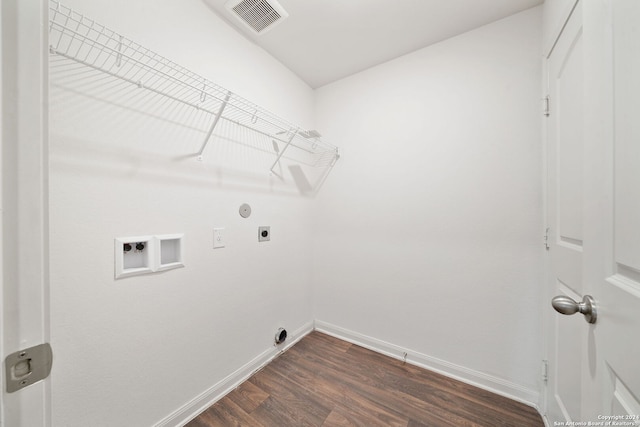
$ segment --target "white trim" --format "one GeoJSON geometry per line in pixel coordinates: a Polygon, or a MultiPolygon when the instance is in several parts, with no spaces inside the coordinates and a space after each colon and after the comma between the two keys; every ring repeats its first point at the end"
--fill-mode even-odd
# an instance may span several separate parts
{"type": "Polygon", "coordinates": [[[290,335],[291,341],[283,347],[272,347],[267,349],[237,370],[221,380],[205,391],[157,423],[154,427],[176,427],[183,426],[204,411],[210,406],[238,387],[242,383],[308,334],[314,330],[313,322],[308,322],[290,335]]]}
{"type": "Polygon", "coordinates": [[[539,392],[500,378],[458,365],[409,349],[404,348],[387,342],[352,331],[316,319],[315,324],[315,330],[352,343],[393,358],[403,360],[406,352],[406,362],[413,365],[439,373],[446,376],[528,405],[539,411],[537,404],[539,397],[539,392]]]}
{"type": "MultiPolygon", "coordinates": [[[[3,168],[0,167],[0,307],[4,308],[4,254],[3,250],[4,246],[4,232],[4,197],[3,193],[4,183],[3,185],[4,173],[3,168]]],[[[3,165],[4,140],[3,137],[4,133],[3,131],[4,113],[3,108],[4,102],[0,102],[0,165],[3,165]]],[[[4,320],[4,316],[0,316],[0,356],[4,358],[5,353],[4,346],[4,331],[5,327],[4,320]]],[[[4,84],[2,70],[4,61],[2,49],[0,47],[0,100],[2,100],[3,88],[4,84]]],[[[0,399],[0,426],[4,426],[5,399],[4,394],[0,399]]],[[[2,7],[0,4],[0,46],[4,46],[3,38],[2,7]]],[[[0,367],[1,370],[5,367],[0,367]]],[[[1,386],[4,387],[3,383],[1,386]]]]}
{"type": "MultiPolygon", "coordinates": [[[[48,0],[2,0],[1,10],[2,44],[0,63],[14,65],[4,68],[0,81],[3,102],[2,117],[1,172],[2,196],[2,240],[4,247],[2,254],[2,297],[0,304],[4,314],[1,325],[2,355],[50,341],[49,288],[48,115],[48,0]]],[[[51,425],[51,377],[15,393],[2,392],[0,425],[16,427],[45,427],[51,425]]]]}
{"type": "MultiPolygon", "coordinates": [[[[541,176],[542,200],[540,214],[543,220],[541,233],[544,233],[547,237],[546,244],[549,244],[550,234],[550,221],[548,217],[547,200],[548,190],[548,163],[547,159],[548,153],[547,146],[548,116],[540,115],[541,121],[540,145],[541,155],[541,176]]],[[[547,245],[540,245],[542,274],[543,285],[541,288],[539,307],[540,318],[539,323],[541,331],[549,331],[549,305],[545,302],[549,301],[549,264],[550,260],[549,255],[549,251],[544,247],[547,245]]],[[[549,73],[548,60],[545,55],[541,60],[542,77],[542,97],[549,96],[549,73]]],[[[543,414],[543,418],[547,424],[545,417],[547,412],[547,381],[541,381],[539,397],[537,403],[539,412],[543,414]]],[[[548,340],[545,338],[549,335],[545,333],[541,339],[541,358],[546,361],[550,360],[548,340]]]]}

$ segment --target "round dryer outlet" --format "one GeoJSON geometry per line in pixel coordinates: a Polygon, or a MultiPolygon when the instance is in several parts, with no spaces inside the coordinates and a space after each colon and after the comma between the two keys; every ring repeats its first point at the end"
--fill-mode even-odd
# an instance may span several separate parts
{"type": "Polygon", "coordinates": [[[287,331],[283,328],[279,328],[276,333],[275,338],[275,345],[283,343],[286,340],[287,336],[287,331]]]}

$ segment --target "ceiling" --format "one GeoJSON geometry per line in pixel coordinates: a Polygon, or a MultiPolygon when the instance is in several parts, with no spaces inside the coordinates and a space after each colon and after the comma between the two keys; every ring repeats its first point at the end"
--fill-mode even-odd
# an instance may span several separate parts
{"type": "Polygon", "coordinates": [[[225,7],[226,0],[203,0],[212,10],[251,40],[264,49],[290,69],[313,88],[321,86],[429,45],[541,4],[544,0],[276,0],[290,16],[270,29],[256,35],[232,15],[225,7]]]}

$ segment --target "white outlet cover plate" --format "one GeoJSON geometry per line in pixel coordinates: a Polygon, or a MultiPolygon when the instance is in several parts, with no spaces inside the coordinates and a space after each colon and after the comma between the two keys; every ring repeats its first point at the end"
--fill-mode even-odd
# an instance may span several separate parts
{"type": "Polygon", "coordinates": [[[219,248],[224,248],[225,246],[224,232],[225,228],[214,228],[213,236],[214,238],[213,247],[214,249],[219,248]]]}

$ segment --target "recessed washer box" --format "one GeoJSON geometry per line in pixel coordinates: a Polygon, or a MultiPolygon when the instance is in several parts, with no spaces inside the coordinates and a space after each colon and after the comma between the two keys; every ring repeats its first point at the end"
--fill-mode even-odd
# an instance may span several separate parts
{"type": "Polygon", "coordinates": [[[184,267],[184,234],[168,234],[168,235],[120,237],[115,239],[115,278],[118,279],[136,275],[146,274],[161,271],[184,267]]]}
{"type": "Polygon", "coordinates": [[[158,243],[157,257],[156,271],[162,271],[177,268],[184,267],[184,234],[172,234],[170,235],[165,235],[155,236],[158,243]]]}
{"type": "Polygon", "coordinates": [[[154,259],[151,255],[153,251],[155,243],[153,236],[134,236],[132,237],[115,238],[115,279],[137,275],[150,273],[154,271],[153,266],[154,259]]]}

